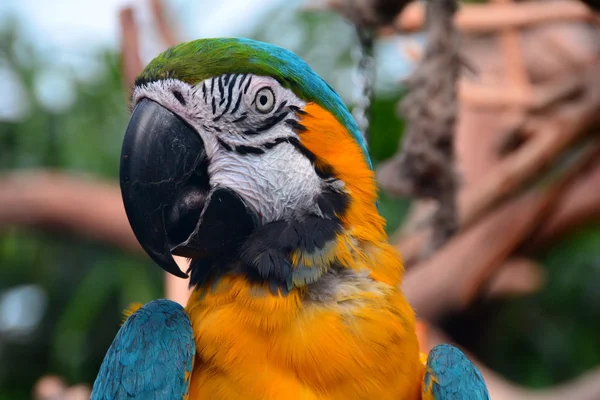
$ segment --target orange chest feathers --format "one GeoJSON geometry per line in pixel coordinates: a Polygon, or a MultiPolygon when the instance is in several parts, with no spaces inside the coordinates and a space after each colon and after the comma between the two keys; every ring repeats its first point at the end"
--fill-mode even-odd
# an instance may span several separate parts
{"type": "Polygon", "coordinates": [[[274,296],[266,289],[249,283],[242,277],[225,277],[213,288],[197,290],[190,299],[187,310],[191,317],[197,346],[197,354],[191,381],[189,399],[405,399],[409,400],[418,399],[423,369],[419,356],[414,313],[399,290],[384,283],[373,281],[366,272],[339,271],[325,276],[313,289],[301,291],[297,290],[286,296],[274,296]]]}
{"type": "Polygon", "coordinates": [[[316,162],[325,162],[333,169],[351,198],[348,209],[339,217],[348,231],[339,237],[330,255],[347,268],[328,271],[315,283],[281,296],[272,295],[268,289],[248,282],[244,276],[225,276],[211,287],[198,289],[192,295],[186,309],[191,318],[196,341],[197,354],[190,384],[189,400],[210,399],[318,399],[329,400],[340,399],[415,400],[420,398],[421,382],[423,371],[415,329],[415,314],[398,288],[402,277],[403,269],[399,256],[387,242],[383,220],[375,208],[376,188],[373,173],[356,141],[332,115],[311,102],[305,108],[301,122],[306,129],[300,136],[301,143],[316,156],[316,162]]]}

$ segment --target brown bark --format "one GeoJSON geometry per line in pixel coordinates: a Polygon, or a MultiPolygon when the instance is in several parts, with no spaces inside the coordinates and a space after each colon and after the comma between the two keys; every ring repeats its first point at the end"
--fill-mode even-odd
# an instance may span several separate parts
{"type": "MultiPolygon", "coordinates": [[[[145,254],[131,230],[124,208],[119,187],[114,183],[94,179],[71,176],[64,173],[44,170],[30,170],[0,176],[0,230],[12,226],[27,226],[63,232],[87,239],[109,244],[121,249],[141,254],[145,254]]],[[[166,297],[185,305],[189,296],[188,281],[166,274],[166,297]]],[[[187,259],[174,257],[182,270],[187,269],[187,259]]]]}
{"type": "Polygon", "coordinates": [[[600,107],[600,91],[594,90],[600,87],[600,81],[598,77],[600,70],[600,64],[596,63],[584,73],[595,75],[596,84],[589,84],[591,89],[587,91],[585,99],[568,104],[541,119],[532,120],[528,123],[534,128],[523,127],[526,131],[533,132],[530,140],[490,171],[487,178],[482,180],[471,188],[464,191],[459,198],[461,221],[461,227],[465,227],[478,219],[488,210],[504,198],[532,180],[552,163],[554,159],[583,135],[586,131],[597,119],[597,114],[600,107]]]}
{"type": "Polygon", "coordinates": [[[569,189],[562,194],[556,207],[548,220],[542,225],[536,234],[528,244],[527,249],[533,250],[541,248],[562,235],[576,228],[582,224],[588,222],[600,223],[600,163],[598,163],[584,175],[579,178],[569,189]]]}
{"type": "Polygon", "coordinates": [[[119,187],[113,183],[76,177],[57,172],[37,171],[33,170],[0,176],[0,227],[20,225],[57,229],[83,236],[89,239],[111,244],[124,249],[138,253],[142,251],[129,225],[122,202],[119,187]]]}
{"type": "Polygon", "coordinates": [[[120,20],[122,36],[121,44],[122,66],[126,95],[129,96],[136,78],[143,68],[143,64],[140,57],[139,50],[139,42],[137,28],[134,17],[134,12],[132,8],[128,7],[121,10],[120,13],[120,20]]]}
{"type": "MultiPolygon", "coordinates": [[[[589,127],[594,125],[597,120],[600,107],[600,62],[595,62],[581,69],[576,75],[580,76],[583,82],[588,82],[585,90],[580,97],[548,110],[545,114],[530,118],[521,129],[527,131],[527,141],[514,152],[490,168],[485,177],[466,187],[459,195],[458,203],[460,212],[460,229],[463,230],[484,216],[497,205],[525,186],[550,167],[561,154],[584,134],[589,127]]],[[[405,258],[405,262],[409,265],[424,255],[430,233],[417,231],[412,237],[401,236],[397,243],[405,258]]],[[[380,171],[379,178],[384,180],[381,185],[390,191],[394,189],[391,171],[397,167],[397,162],[392,161],[382,167],[389,171],[380,171]]],[[[594,213],[593,198],[589,203],[577,205],[578,209],[586,206],[586,213],[594,213]]],[[[573,211],[575,206],[567,206],[573,211]]],[[[587,194],[586,199],[591,197],[587,194]]]]}
{"type": "Polygon", "coordinates": [[[485,283],[504,262],[515,249],[525,241],[527,237],[552,208],[562,192],[600,153],[600,143],[588,143],[577,157],[576,161],[560,167],[560,172],[553,170],[546,175],[551,182],[535,186],[513,200],[505,203],[497,208],[472,226],[453,237],[446,245],[426,260],[414,266],[407,272],[402,286],[406,296],[421,318],[435,320],[446,313],[463,309],[480,293],[485,283]]]}
{"type": "Polygon", "coordinates": [[[541,265],[530,259],[524,257],[512,256],[493,274],[489,277],[489,282],[484,289],[486,298],[503,298],[521,296],[535,292],[541,289],[546,282],[546,271],[541,265]]]}
{"type": "MultiPolygon", "coordinates": [[[[576,1],[562,0],[551,0],[542,2],[516,2],[508,4],[472,4],[459,10],[454,19],[454,23],[462,32],[478,34],[489,33],[508,28],[518,28],[531,25],[559,21],[577,20],[584,21],[592,21],[595,17],[594,13],[586,6],[576,1]]],[[[395,28],[403,32],[412,32],[422,30],[425,19],[424,5],[419,3],[411,3],[397,17],[394,23],[395,28]]],[[[389,29],[383,32],[390,33],[389,29]]]]}
{"type": "Polygon", "coordinates": [[[170,24],[168,23],[166,14],[167,14],[162,0],[150,0],[150,4],[153,15],[159,32],[161,37],[165,44],[169,47],[176,45],[178,42],[177,36],[175,34],[170,24]]]}

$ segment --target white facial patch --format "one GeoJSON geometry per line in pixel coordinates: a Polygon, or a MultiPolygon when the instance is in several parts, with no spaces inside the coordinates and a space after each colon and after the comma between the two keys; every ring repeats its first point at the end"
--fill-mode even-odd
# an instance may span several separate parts
{"type": "Polygon", "coordinates": [[[283,87],[273,78],[244,74],[232,74],[211,78],[192,86],[180,81],[172,79],[151,82],[136,88],[134,92],[134,103],[145,97],[160,104],[186,121],[199,133],[204,142],[209,162],[210,183],[212,187],[224,187],[232,189],[248,203],[260,217],[263,223],[289,218],[305,213],[321,214],[316,202],[324,184],[321,178],[317,175],[311,162],[301,150],[301,144],[295,129],[299,126],[297,114],[306,104],[290,90],[283,87]]]}
{"type": "Polygon", "coordinates": [[[232,153],[217,152],[209,165],[209,173],[212,181],[221,186],[232,188],[248,202],[257,213],[264,223],[283,219],[307,211],[320,214],[315,203],[316,196],[320,193],[321,181],[315,173],[310,161],[300,153],[290,143],[283,143],[261,155],[250,155],[243,157],[232,157],[232,153]]]}

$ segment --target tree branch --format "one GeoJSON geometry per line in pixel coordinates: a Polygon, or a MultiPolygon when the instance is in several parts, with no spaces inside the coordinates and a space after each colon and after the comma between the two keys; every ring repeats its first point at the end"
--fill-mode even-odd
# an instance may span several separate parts
{"type": "Polygon", "coordinates": [[[523,129],[533,133],[527,142],[488,173],[488,178],[482,180],[471,188],[462,192],[459,200],[461,220],[461,227],[465,227],[475,221],[488,210],[508,195],[532,180],[537,175],[550,165],[553,159],[583,135],[598,119],[597,113],[600,108],[600,63],[598,61],[578,72],[569,72],[583,75],[588,83],[587,89],[580,99],[570,102],[546,115],[529,120],[523,129]]]}
{"type": "Polygon", "coordinates": [[[453,237],[447,244],[428,259],[414,266],[407,272],[403,282],[403,291],[419,316],[428,320],[435,320],[446,313],[463,309],[479,294],[484,284],[504,262],[504,261],[529,235],[553,206],[562,192],[600,153],[600,142],[586,144],[573,161],[567,160],[556,170],[546,173],[546,179],[552,181],[535,186],[513,200],[500,206],[472,226],[453,237]]]}
{"type": "Polygon", "coordinates": [[[600,163],[596,163],[596,165],[587,173],[579,178],[569,189],[562,194],[557,206],[553,211],[548,220],[542,225],[537,233],[527,245],[526,250],[532,250],[540,248],[559,237],[565,233],[574,229],[583,223],[595,221],[600,223],[600,178],[600,163]]]}
{"type": "MultiPolygon", "coordinates": [[[[0,176],[0,229],[10,226],[29,226],[56,231],[57,230],[80,237],[112,245],[118,248],[140,254],[145,254],[131,230],[124,208],[119,187],[115,183],[87,178],[80,178],[59,172],[42,170],[30,170],[0,176]]],[[[189,295],[188,280],[173,277],[166,280],[166,297],[185,305],[189,295]]],[[[187,269],[187,260],[180,257],[174,257],[182,270],[187,269]]]]}
{"type": "Polygon", "coordinates": [[[176,45],[178,41],[175,35],[171,26],[168,22],[166,16],[166,11],[163,2],[160,0],[150,0],[150,4],[153,16],[157,25],[158,30],[165,44],[169,47],[176,45]]]}
{"type": "MultiPolygon", "coordinates": [[[[491,169],[484,178],[478,180],[475,184],[468,186],[459,194],[458,203],[460,214],[460,229],[464,230],[477,221],[497,205],[525,186],[551,166],[556,158],[581,137],[592,126],[597,122],[597,114],[600,107],[600,62],[597,60],[574,74],[581,76],[582,81],[588,81],[585,90],[579,97],[548,110],[524,122],[522,129],[528,132],[526,135],[528,139],[524,144],[491,169]]],[[[405,262],[410,265],[423,256],[427,255],[426,246],[431,232],[413,231],[410,238],[403,234],[396,241],[405,258],[405,262]]],[[[394,192],[394,176],[389,172],[398,168],[398,159],[393,159],[378,170],[378,177],[384,189],[394,192]]],[[[593,213],[594,207],[589,207],[593,213]]]]}
{"type": "Polygon", "coordinates": [[[128,97],[138,74],[142,71],[143,67],[139,52],[139,43],[136,23],[134,17],[134,10],[129,7],[121,10],[120,13],[120,22],[122,35],[121,44],[122,66],[126,94],[128,97]]]}
{"type": "MultiPolygon", "coordinates": [[[[593,21],[596,15],[587,7],[579,2],[567,0],[549,0],[542,2],[516,2],[508,4],[470,4],[461,8],[454,18],[454,22],[458,29],[465,33],[481,34],[494,32],[508,28],[518,28],[538,24],[560,21],[593,21]]],[[[404,32],[414,32],[422,29],[425,21],[425,6],[421,3],[411,3],[395,18],[394,27],[398,30],[404,32]]],[[[384,30],[384,34],[390,34],[390,30],[384,30]]]]}
{"type": "Polygon", "coordinates": [[[517,296],[521,296],[539,291],[546,282],[546,272],[544,268],[536,262],[530,259],[522,257],[514,256],[504,262],[502,266],[490,276],[488,285],[484,288],[486,298],[503,298],[517,296]]]}
{"type": "Polygon", "coordinates": [[[89,239],[111,244],[129,251],[141,253],[142,250],[129,225],[121,198],[119,187],[114,184],[97,180],[83,179],[57,172],[37,170],[0,175],[0,227],[22,225],[57,229],[83,236],[89,239]]]}

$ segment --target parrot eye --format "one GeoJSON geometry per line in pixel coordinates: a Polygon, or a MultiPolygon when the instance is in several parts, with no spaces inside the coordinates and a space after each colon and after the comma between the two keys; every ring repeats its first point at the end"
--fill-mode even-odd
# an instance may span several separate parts
{"type": "Polygon", "coordinates": [[[267,87],[263,87],[257,91],[254,101],[255,106],[257,110],[261,113],[265,114],[271,112],[275,105],[275,96],[271,88],[267,87]]]}

